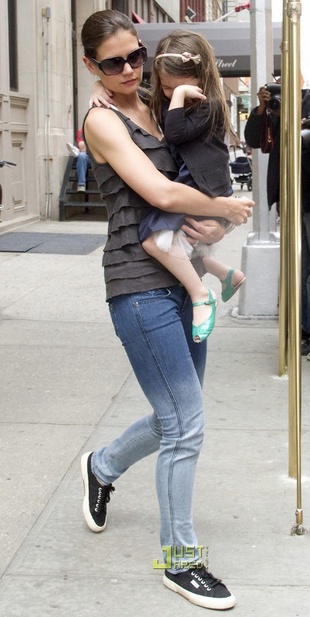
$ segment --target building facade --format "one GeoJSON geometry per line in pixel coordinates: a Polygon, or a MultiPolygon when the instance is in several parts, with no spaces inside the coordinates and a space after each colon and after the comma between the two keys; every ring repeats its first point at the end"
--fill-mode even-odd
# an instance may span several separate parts
{"type": "MultiPolygon", "coordinates": [[[[197,22],[213,22],[220,19],[227,14],[226,20],[239,20],[241,11],[235,11],[235,7],[243,6],[248,3],[243,2],[239,2],[236,0],[180,0],[180,22],[186,21],[194,23],[197,22]]],[[[242,16],[242,22],[244,19],[244,12],[242,16]]]]}
{"type": "Polygon", "coordinates": [[[15,163],[16,167],[0,167],[0,181],[3,193],[0,215],[0,232],[40,219],[59,219],[59,196],[68,154],[66,148],[66,141],[74,141],[75,132],[80,125],[87,110],[92,80],[82,61],[83,52],[79,40],[82,25],[89,15],[95,11],[112,8],[125,12],[135,21],[166,22],[179,20],[179,4],[173,0],[79,0],[0,0],[0,40],[1,62],[0,85],[0,160],[7,160],[15,163]]]}
{"type": "Polygon", "coordinates": [[[83,52],[80,43],[81,26],[92,12],[109,8],[119,10],[129,15],[138,26],[146,22],[166,25],[170,23],[187,21],[184,17],[189,6],[195,14],[194,21],[212,21],[225,10],[231,8],[231,0],[224,2],[217,0],[6,0],[0,0],[0,40],[1,62],[0,85],[0,160],[12,161],[17,166],[0,168],[0,182],[3,191],[2,204],[0,211],[0,232],[40,219],[59,219],[59,197],[68,155],[66,148],[66,141],[73,142],[76,131],[81,125],[88,106],[92,79],[82,60],[83,52]]]}

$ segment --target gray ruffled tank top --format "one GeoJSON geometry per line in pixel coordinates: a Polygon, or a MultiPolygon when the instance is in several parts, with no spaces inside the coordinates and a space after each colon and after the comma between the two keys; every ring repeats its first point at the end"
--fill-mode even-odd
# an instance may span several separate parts
{"type": "MultiPolygon", "coordinates": [[[[88,148],[93,173],[106,206],[108,219],[108,234],[103,256],[104,275],[106,286],[106,296],[107,302],[116,296],[166,287],[179,283],[162,265],[145,252],[139,240],[139,225],[143,218],[151,212],[154,208],[135,192],[119,177],[108,163],[97,163],[88,148]]],[[[146,155],[153,163],[155,167],[167,177],[172,180],[177,176],[177,169],[165,143],[152,136],[114,108],[113,110],[124,123],[133,141],[146,155]]],[[[101,113],[105,113],[104,107],[101,113]]]]}

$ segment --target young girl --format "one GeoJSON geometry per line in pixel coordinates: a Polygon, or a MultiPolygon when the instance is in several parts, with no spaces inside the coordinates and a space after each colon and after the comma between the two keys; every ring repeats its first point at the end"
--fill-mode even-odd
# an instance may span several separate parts
{"type": "MultiPolygon", "coordinates": [[[[177,181],[193,187],[212,197],[220,195],[227,196],[232,195],[229,165],[229,153],[224,139],[230,129],[230,121],[217,67],[211,45],[200,35],[189,31],[177,30],[161,39],[157,47],[152,74],[152,85],[150,106],[156,121],[163,129],[164,135],[179,170],[177,181]]],[[[210,255],[210,250],[206,244],[196,244],[194,248],[187,241],[181,227],[184,222],[184,215],[165,213],[159,210],[153,210],[140,224],[140,237],[144,250],[163,265],[184,285],[190,296],[193,307],[192,335],[195,342],[201,342],[209,336],[215,324],[216,294],[206,287],[189,259],[198,255],[202,258],[204,270],[219,278],[222,284],[222,299],[225,303],[233,296],[245,280],[244,273],[219,262],[210,255]]],[[[226,219],[217,218],[227,228],[226,233],[233,228],[226,219]]]]}
{"type": "MultiPolygon", "coordinates": [[[[212,48],[202,36],[196,33],[177,30],[162,38],[158,45],[153,66],[151,108],[156,120],[163,128],[164,136],[179,167],[179,175],[176,180],[198,189],[210,196],[225,195],[232,195],[229,166],[229,154],[225,141],[230,129],[230,121],[212,48]]],[[[198,245],[193,248],[185,239],[184,234],[180,229],[185,217],[155,211],[151,213],[140,225],[140,237],[144,249],[174,274],[185,285],[193,304],[193,338],[195,342],[201,342],[210,334],[214,326],[216,298],[212,290],[206,289],[189,259],[196,252],[201,256],[205,271],[219,278],[222,283],[222,299],[225,303],[234,295],[246,278],[240,270],[235,270],[211,257],[207,245],[198,245]]],[[[218,219],[222,224],[227,225],[227,232],[232,229],[224,219],[218,219]]]]}

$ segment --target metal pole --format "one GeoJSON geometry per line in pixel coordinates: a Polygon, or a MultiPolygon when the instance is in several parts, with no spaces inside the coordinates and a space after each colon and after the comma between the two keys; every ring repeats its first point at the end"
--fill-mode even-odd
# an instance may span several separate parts
{"type": "Polygon", "coordinates": [[[300,26],[301,2],[287,2],[287,11],[289,22],[289,122],[290,129],[288,135],[289,202],[289,225],[290,229],[289,240],[289,292],[288,296],[289,320],[289,346],[288,361],[289,383],[289,417],[290,429],[294,425],[295,429],[293,442],[290,446],[289,474],[297,479],[297,496],[296,523],[291,532],[300,535],[304,533],[301,488],[301,355],[300,351],[301,343],[301,215],[300,195],[301,180],[301,82],[300,59],[300,26]]]}
{"type": "Polygon", "coordinates": [[[279,296],[279,376],[283,376],[286,371],[287,365],[288,321],[288,292],[287,288],[288,274],[288,199],[288,110],[289,91],[288,82],[288,33],[289,27],[287,9],[286,11],[287,0],[283,0],[282,44],[281,69],[281,123],[280,128],[281,132],[280,141],[280,245],[280,273],[279,296]]]}
{"type": "MultiPolygon", "coordinates": [[[[256,149],[252,154],[253,166],[253,198],[256,204],[253,214],[253,232],[249,233],[246,244],[242,248],[242,269],[247,277],[247,282],[240,290],[239,295],[238,316],[243,317],[269,317],[278,315],[278,301],[280,242],[279,233],[270,230],[270,220],[267,202],[266,183],[268,157],[256,149]]],[[[258,87],[272,80],[273,66],[273,46],[271,8],[271,0],[252,0],[250,12],[251,60],[251,73],[252,107],[257,106],[257,95],[258,87]]]]}

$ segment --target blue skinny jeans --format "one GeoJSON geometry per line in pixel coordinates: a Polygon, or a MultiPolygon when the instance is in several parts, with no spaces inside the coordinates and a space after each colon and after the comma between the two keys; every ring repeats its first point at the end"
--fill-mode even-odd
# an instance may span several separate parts
{"type": "Polygon", "coordinates": [[[85,152],[81,151],[78,156],[77,159],[76,165],[77,175],[78,185],[86,185],[86,179],[87,169],[90,165],[90,160],[89,155],[85,152]]]}
{"type": "Polygon", "coordinates": [[[109,445],[95,452],[92,458],[93,474],[105,484],[112,483],[134,463],[157,451],[156,484],[161,520],[160,542],[165,556],[167,547],[172,547],[172,562],[171,571],[177,570],[180,565],[182,550],[178,551],[178,547],[197,547],[197,539],[193,528],[192,501],[196,466],[203,441],[204,419],[202,384],[206,359],[206,343],[195,344],[192,339],[192,309],[190,300],[182,285],[116,297],[108,304],[116,333],[123,345],[139,383],[153,409],[152,413],[139,419],[109,445]]]}

